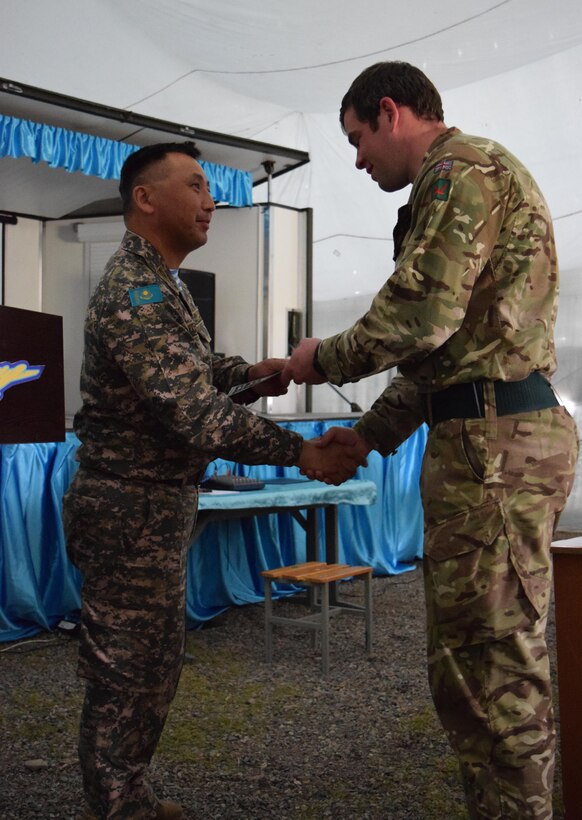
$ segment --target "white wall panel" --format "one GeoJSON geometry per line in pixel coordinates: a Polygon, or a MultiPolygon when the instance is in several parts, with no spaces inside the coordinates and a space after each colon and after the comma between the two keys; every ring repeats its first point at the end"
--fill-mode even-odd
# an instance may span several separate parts
{"type": "Polygon", "coordinates": [[[37,311],[41,310],[42,289],[41,284],[41,246],[42,222],[37,220],[18,217],[17,225],[5,225],[5,305],[12,307],[37,311]]]}

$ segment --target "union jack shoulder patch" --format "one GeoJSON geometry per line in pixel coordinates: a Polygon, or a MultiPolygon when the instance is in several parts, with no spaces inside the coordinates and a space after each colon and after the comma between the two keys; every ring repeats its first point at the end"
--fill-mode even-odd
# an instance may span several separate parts
{"type": "Polygon", "coordinates": [[[446,160],[442,160],[435,165],[433,169],[433,173],[437,173],[443,171],[449,171],[452,169],[453,161],[451,158],[446,160]]]}

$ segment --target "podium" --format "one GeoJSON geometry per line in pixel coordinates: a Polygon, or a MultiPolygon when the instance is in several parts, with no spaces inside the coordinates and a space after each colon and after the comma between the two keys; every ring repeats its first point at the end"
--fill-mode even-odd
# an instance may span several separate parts
{"type": "Polygon", "coordinates": [[[566,820],[578,818],[582,802],[582,779],[580,775],[580,744],[582,736],[582,702],[580,694],[580,682],[582,678],[582,653],[581,649],[582,631],[582,536],[551,543],[554,571],[555,608],[557,651],[558,686],[560,713],[560,742],[563,795],[566,820]]]}
{"type": "Polygon", "coordinates": [[[65,441],[64,381],[62,317],[49,314],[4,306],[0,306],[0,444],[32,443],[65,441]]]}

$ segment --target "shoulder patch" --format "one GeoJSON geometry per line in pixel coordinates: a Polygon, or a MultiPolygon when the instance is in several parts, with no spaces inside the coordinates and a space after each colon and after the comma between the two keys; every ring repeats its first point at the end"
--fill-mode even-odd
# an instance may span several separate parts
{"type": "Polygon", "coordinates": [[[152,285],[146,286],[129,290],[130,301],[132,306],[136,306],[162,302],[164,298],[159,285],[154,284],[152,285]]]}
{"type": "Polygon", "coordinates": [[[438,178],[432,187],[432,193],[431,200],[440,200],[444,201],[448,200],[451,183],[451,179],[438,178]]]}
{"type": "Polygon", "coordinates": [[[435,165],[433,169],[433,173],[437,173],[443,171],[451,171],[453,164],[453,159],[448,159],[446,160],[442,160],[435,165]]]}

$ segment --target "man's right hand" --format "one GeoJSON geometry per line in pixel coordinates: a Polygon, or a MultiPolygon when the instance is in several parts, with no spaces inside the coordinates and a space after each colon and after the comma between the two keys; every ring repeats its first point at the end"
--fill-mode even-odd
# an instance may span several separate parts
{"type": "Polygon", "coordinates": [[[312,479],[316,479],[329,484],[337,485],[352,477],[358,467],[367,465],[367,454],[371,448],[364,450],[367,445],[363,447],[353,441],[335,441],[329,436],[328,441],[322,445],[323,439],[313,439],[304,441],[298,464],[301,473],[312,479]]]}
{"type": "MultiPolygon", "coordinates": [[[[344,449],[344,459],[356,463],[356,466],[367,466],[367,457],[372,448],[353,428],[343,427],[330,427],[322,437],[310,440],[325,454],[327,447],[341,445],[344,449]]],[[[325,467],[326,463],[325,458],[320,458],[319,467],[315,470],[309,470],[300,469],[301,473],[312,479],[326,481],[325,467]]]]}

